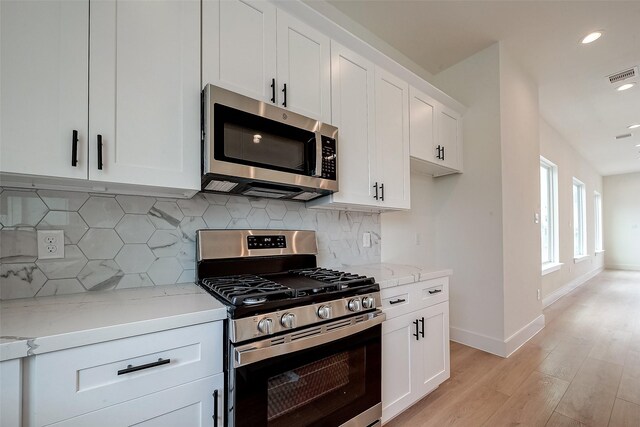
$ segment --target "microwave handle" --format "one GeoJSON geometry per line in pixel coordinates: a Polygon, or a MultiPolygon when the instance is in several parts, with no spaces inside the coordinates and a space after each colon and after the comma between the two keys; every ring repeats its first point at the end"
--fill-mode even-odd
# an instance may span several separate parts
{"type": "Polygon", "coordinates": [[[320,132],[315,132],[315,167],[313,176],[318,177],[322,176],[322,162],[323,158],[322,151],[322,137],[320,132]]]}

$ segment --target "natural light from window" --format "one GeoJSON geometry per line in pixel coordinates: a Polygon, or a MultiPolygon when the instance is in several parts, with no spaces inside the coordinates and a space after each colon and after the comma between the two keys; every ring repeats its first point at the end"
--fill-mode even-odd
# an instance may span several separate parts
{"type": "Polygon", "coordinates": [[[585,188],[584,183],[573,177],[573,221],[574,243],[574,258],[579,258],[587,255],[586,234],[586,211],[585,188]]]}
{"type": "Polygon", "coordinates": [[[596,191],[594,194],[594,211],[595,233],[595,251],[603,251],[602,221],[602,198],[601,194],[596,191]]]}
{"type": "Polygon", "coordinates": [[[541,260],[544,270],[545,266],[558,262],[557,237],[557,166],[541,156],[540,165],[540,178],[541,212],[540,218],[541,230],[541,260]]]}

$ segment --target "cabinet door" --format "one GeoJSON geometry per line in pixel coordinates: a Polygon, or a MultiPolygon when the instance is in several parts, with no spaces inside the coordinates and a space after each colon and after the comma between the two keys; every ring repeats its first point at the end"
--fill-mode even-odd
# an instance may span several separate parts
{"type": "Polygon", "coordinates": [[[409,142],[409,89],[408,84],[395,76],[376,66],[375,92],[376,128],[376,145],[378,157],[376,172],[376,181],[385,187],[379,192],[383,198],[381,204],[388,208],[410,208],[410,165],[409,142]]]}
{"type": "Polygon", "coordinates": [[[400,413],[416,400],[417,391],[415,387],[417,383],[416,379],[420,379],[422,375],[419,371],[421,365],[415,362],[419,356],[416,351],[421,350],[415,341],[416,326],[413,322],[417,319],[417,314],[414,312],[383,322],[382,351],[382,387],[383,423],[400,413]]]}
{"type": "Polygon", "coordinates": [[[88,64],[88,27],[89,21],[88,0],[68,1],[2,1],[0,3],[0,90],[1,94],[0,137],[0,171],[4,172],[87,179],[88,64]],[[77,164],[72,166],[73,130],[78,133],[77,164]]]}
{"type": "Polygon", "coordinates": [[[90,158],[89,179],[97,181],[116,182],[195,190],[200,186],[199,140],[200,126],[200,3],[194,0],[144,1],[120,1],[94,1],[91,6],[90,63],[90,158]],[[98,164],[98,140],[102,140],[102,169],[98,164]]]}
{"type": "Polygon", "coordinates": [[[436,160],[435,145],[437,131],[436,120],[436,101],[414,87],[410,87],[410,155],[419,159],[432,162],[436,160]]]}
{"type": "Polygon", "coordinates": [[[376,162],[375,135],[374,87],[375,73],[374,64],[336,43],[332,42],[331,46],[332,64],[331,76],[332,98],[332,123],[339,128],[338,143],[338,164],[339,192],[333,195],[333,202],[366,205],[376,205],[374,198],[372,172],[376,162]]]}
{"type": "Polygon", "coordinates": [[[419,311],[414,315],[420,320],[419,324],[421,332],[424,322],[424,338],[420,333],[420,340],[415,343],[419,350],[419,358],[414,362],[421,366],[417,370],[420,375],[417,379],[416,389],[421,397],[422,396],[433,390],[449,377],[450,373],[449,352],[449,313],[448,302],[444,302],[419,311]]]}
{"type": "Polygon", "coordinates": [[[278,95],[279,105],[303,115],[317,119],[327,123],[331,123],[331,113],[330,96],[331,90],[330,67],[330,39],[316,30],[278,9],[277,16],[277,81],[281,90],[278,95]],[[286,98],[285,100],[284,86],[286,84],[286,98]]]}
{"type": "Polygon", "coordinates": [[[218,374],[189,383],[131,400],[83,415],[53,424],[53,426],[78,427],[91,426],[96,427],[143,426],[147,427],[202,426],[223,425],[222,399],[224,388],[224,381],[223,374],[218,374]],[[218,409],[214,413],[214,398],[218,409]],[[213,417],[216,412],[218,416],[215,423],[213,417]]]}
{"type": "Polygon", "coordinates": [[[4,427],[18,427],[22,425],[21,417],[22,407],[22,366],[21,359],[13,359],[0,362],[0,425],[4,427]]]}
{"type": "Polygon", "coordinates": [[[453,110],[443,105],[439,105],[438,112],[438,141],[444,148],[442,164],[456,170],[462,170],[461,148],[462,140],[462,133],[461,118],[459,114],[453,110]]]}
{"type": "Polygon", "coordinates": [[[276,79],[276,6],[264,0],[203,0],[203,84],[214,84],[253,98],[270,102],[274,92],[277,96],[277,81],[271,89],[272,79],[276,79]]]}

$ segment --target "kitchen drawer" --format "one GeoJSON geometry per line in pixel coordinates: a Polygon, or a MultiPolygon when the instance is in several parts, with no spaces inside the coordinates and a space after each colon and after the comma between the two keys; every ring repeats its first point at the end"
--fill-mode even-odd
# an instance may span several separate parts
{"type": "Polygon", "coordinates": [[[449,300],[448,276],[425,281],[383,289],[381,291],[382,309],[385,313],[388,319],[392,318],[423,308],[449,300]]]}
{"type": "Polygon", "coordinates": [[[128,401],[53,424],[60,427],[124,427],[132,425],[150,427],[170,427],[181,426],[198,427],[215,425],[222,426],[223,420],[222,401],[224,382],[223,374],[219,374],[128,401]],[[215,424],[212,416],[217,413],[218,417],[215,424]],[[217,411],[213,412],[215,403],[217,411]]]}
{"type": "Polygon", "coordinates": [[[127,338],[39,355],[32,362],[32,373],[29,386],[33,393],[30,403],[31,425],[44,425],[73,417],[222,372],[222,322],[213,322],[127,338]],[[136,367],[144,369],[130,369],[136,367]]]}

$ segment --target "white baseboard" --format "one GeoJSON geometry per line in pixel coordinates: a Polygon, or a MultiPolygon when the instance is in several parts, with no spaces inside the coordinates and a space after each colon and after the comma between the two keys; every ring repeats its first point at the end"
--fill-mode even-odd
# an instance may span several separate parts
{"type": "Polygon", "coordinates": [[[450,329],[450,340],[462,344],[493,354],[503,357],[505,357],[504,348],[504,342],[496,338],[459,328],[451,326],[450,329]]]}
{"type": "Polygon", "coordinates": [[[545,327],[545,316],[541,314],[506,340],[503,341],[497,338],[488,336],[460,328],[454,327],[450,327],[450,339],[455,342],[479,349],[486,352],[502,357],[508,357],[545,327]]]}
{"type": "Polygon", "coordinates": [[[545,327],[545,318],[544,314],[542,314],[508,338],[505,342],[505,351],[506,357],[508,357],[522,346],[545,327]]]}
{"type": "Polygon", "coordinates": [[[607,265],[606,268],[608,269],[619,270],[640,271],[640,265],[628,264],[617,264],[613,265],[607,265]]]}
{"type": "Polygon", "coordinates": [[[585,283],[594,277],[598,274],[603,271],[604,267],[600,267],[579,277],[566,284],[542,299],[543,309],[549,306],[561,298],[585,283]]]}

